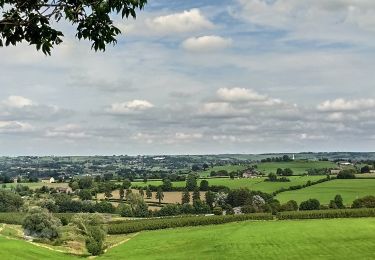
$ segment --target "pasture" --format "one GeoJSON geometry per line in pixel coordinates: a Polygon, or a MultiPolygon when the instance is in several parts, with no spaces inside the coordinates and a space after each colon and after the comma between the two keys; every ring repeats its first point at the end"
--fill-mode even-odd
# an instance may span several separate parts
{"type": "Polygon", "coordinates": [[[317,169],[332,168],[336,168],[337,166],[334,162],[328,161],[317,161],[299,160],[295,160],[297,161],[285,162],[271,162],[259,163],[257,166],[259,171],[260,171],[265,174],[271,173],[276,173],[276,172],[278,168],[282,168],[283,169],[288,168],[292,169],[294,174],[297,175],[301,175],[308,172],[306,171],[309,169],[317,169]]]}
{"type": "Polygon", "coordinates": [[[344,219],[289,221],[251,221],[212,226],[173,229],[156,231],[142,232],[127,242],[117,247],[111,249],[105,254],[97,259],[122,259],[125,255],[127,259],[250,259],[374,259],[375,222],[375,218],[365,218],[363,219],[344,219]]]}
{"type": "Polygon", "coordinates": [[[323,204],[328,204],[333,198],[336,194],[340,194],[343,198],[344,204],[349,205],[356,199],[368,195],[375,195],[375,180],[369,179],[350,179],[348,180],[334,180],[315,185],[298,190],[293,191],[289,191],[278,194],[276,198],[281,202],[285,202],[289,200],[295,200],[299,203],[302,201],[312,198],[316,198],[323,204]]]}
{"type": "MultiPolygon", "coordinates": [[[[65,188],[69,187],[68,184],[69,183],[50,183],[36,182],[34,183],[19,183],[20,185],[27,186],[31,189],[35,189],[40,188],[44,186],[46,186],[50,188],[56,188],[60,187],[65,188]]],[[[18,184],[16,183],[7,183],[6,186],[7,188],[14,187],[18,184]]]]}

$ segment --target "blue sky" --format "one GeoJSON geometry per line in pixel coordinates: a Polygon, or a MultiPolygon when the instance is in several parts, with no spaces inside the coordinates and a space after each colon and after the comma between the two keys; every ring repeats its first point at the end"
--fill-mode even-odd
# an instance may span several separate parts
{"type": "Polygon", "coordinates": [[[278,0],[166,1],[156,0],[150,2],[135,20],[121,20],[115,16],[116,23],[123,32],[116,46],[109,46],[105,53],[96,53],[90,50],[90,44],[74,39],[74,31],[66,24],[60,24],[66,36],[63,44],[55,48],[51,57],[47,57],[25,44],[14,47],[0,49],[1,62],[0,67],[0,155],[127,154],[165,154],[246,153],[314,151],[371,151],[375,141],[375,95],[374,91],[375,43],[375,2],[368,0],[355,1],[343,0],[278,0]]]}

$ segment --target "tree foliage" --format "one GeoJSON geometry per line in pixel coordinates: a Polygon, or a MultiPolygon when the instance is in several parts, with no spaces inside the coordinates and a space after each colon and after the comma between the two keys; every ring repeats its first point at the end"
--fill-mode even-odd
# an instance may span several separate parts
{"type": "Polygon", "coordinates": [[[58,229],[62,225],[60,220],[44,209],[39,208],[35,208],[30,210],[28,214],[25,218],[23,223],[23,227],[26,235],[29,235],[35,237],[49,239],[49,240],[57,238],[59,236],[58,229]]]}
{"type": "Polygon", "coordinates": [[[122,18],[136,17],[136,11],[142,9],[148,0],[36,0],[32,1],[18,0],[0,0],[0,8],[2,11],[2,16],[0,16],[0,46],[16,45],[23,41],[36,46],[37,50],[41,50],[45,54],[51,55],[51,49],[55,45],[62,43],[64,35],[62,31],[57,28],[56,24],[62,20],[66,20],[70,24],[76,27],[76,36],[79,40],[83,39],[92,42],[92,49],[104,51],[107,44],[117,44],[116,36],[121,33],[120,29],[115,26],[113,19],[113,14],[121,15],[122,18]]]}
{"type": "Polygon", "coordinates": [[[7,212],[18,211],[21,207],[23,205],[23,201],[20,195],[19,195],[7,190],[0,190],[0,212],[7,212]]]}

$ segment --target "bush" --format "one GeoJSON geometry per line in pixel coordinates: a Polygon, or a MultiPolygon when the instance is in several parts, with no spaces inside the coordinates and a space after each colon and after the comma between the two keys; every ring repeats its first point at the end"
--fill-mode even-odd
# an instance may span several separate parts
{"type": "Polygon", "coordinates": [[[352,208],[375,208],[375,196],[365,196],[365,197],[357,199],[353,201],[352,208]]]}
{"type": "Polygon", "coordinates": [[[0,212],[12,212],[17,211],[22,207],[23,203],[23,201],[20,195],[17,194],[7,190],[0,190],[0,212]]]}
{"type": "Polygon", "coordinates": [[[272,215],[268,213],[263,213],[261,214],[254,214],[234,215],[212,216],[185,217],[178,217],[163,219],[134,220],[130,221],[124,221],[123,223],[113,224],[108,224],[108,234],[125,234],[137,232],[144,230],[152,230],[172,228],[181,227],[192,226],[211,225],[220,224],[239,221],[254,220],[269,220],[274,219],[272,215]]]}
{"type": "Polygon", "coordinates": [[[298,210],[298,205],[296,201],[292,200],[291,200],[286,203],[282,205],[281,204],[280,211],[294,211],[298,210]]]}
{"type": "Polygon", "coordinates": [[[320,202],[316,199],[309,199],[309,200],[301,202],[300,206],[299,207],[300,210],[319,210],[320,208],[320,202]]]}
{"type": "Polygon", "coordinates": [[[49,240],[57,238],[59,236],[58,231],[58,227],[62,226],[61,221],[46,210],[40,208],[36,208],[30,210],[28,215],[25,218],[22,225],[25,231],[25,234],[35,237],[49,239],[49,240]]]}
{"type": "Polygon", "coordinates": [[[375,217],[375,209],[368,209],[364,208],[362,209],[336,209],[324,210],[302,211],[297,211],[281,212],[277,214],[277,218],[281,220],[292,219],[312,219],[335,218],[347,218],[370,217],[375,217]]]}
{"type": "Polygon", "coordinates": [[[341,172],[337,175],[337,179],[354,179],[356,178],[355,173],[356,173],[355,170],[351,169],[347,169],[340,171],[341,172]]]}
{"type": "Polygon", "coordinates": [[[131,209],[130,205],[126,204],[120,204],[117,209],[118,213],[122,216],[120,217],[133,217],[132,207],[131,209]]]}
{"type": "Polygon", "coordinates": [[[223,213],[223,209],[220,207],[215,207],[213,210],[213,214],[216,215],[222,215],[223,213]]]}

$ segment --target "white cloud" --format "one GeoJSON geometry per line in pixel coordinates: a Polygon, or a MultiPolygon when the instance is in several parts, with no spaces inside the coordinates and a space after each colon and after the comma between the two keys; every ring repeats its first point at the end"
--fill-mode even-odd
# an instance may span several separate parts
{"type": "Polygon", "coordinates": [[[228,47],[232,44],[232,40],[229,38],[224,38],[219,36],[213,35],[208,35],[210,36],[192,37],[187,39],[182,43],[182,47],[187,50],[192,51],[200,52],[201,51],[215,51],[227,48],[228,47]]]}
{"type": "Polygon", "coordinates": [[[214,26],[201,12],[199,9],[190,9],[192,10],[157,17],[152,19],[147,19],[146,23],[149,28],[157,32],[164,34],[166,34],[192,32],[198,31],[204,29],[212,29],[214,26]]]}
{"type": "Polygon", "coordinates": [[[34,130],[34,128],[31,124],[23,122],[15,121],[0,121],[0,133],[12,133],[29,132],[34,130]]]}
{"type": "Polygon", "coordinates": [[[2,102],[5,106],[12,108],[23,108],[23,107],[35,105],[35,103],[31,100],[21,96],[9,96],[7,99],[2,102]]]}
{"type": "Polygon", "coordinates": [[[220,88],[217,92],[218,97],[223,100],[226,101],[234,102],[241,101],[266,101],[268,96],[262,95],[251,89],[241,88],[220,88]]]}
{"type": "Polygon", "coordinates": [[[58,137],[72,139],[79,139],[91,137],[81,128],[81,126],[74,124],[67,124],[62,126],[53,128],[51,129],[47,129],[46,133],[45,134],[46,137],[58,137]]]}
{"type": "MultiPolygon", "coordinates": [[[[328,112],[353,111],[364,109],[370,109],[375,108],[375,99],[367,99],[349,100],[343,99],[339,99],[331,100],[333,101],[328,100],[318,105],[317,108],[319,111],[328,112]]],[[[338,118],[340,116],[336,115],[332,117],[334,118],[338,118]]]]}
{"type": "Polygon", "coordinates": [[[154,105],[148,101],[144,100],[134,100],[130,101],[121,103],[116,103],[112,104],[110,109],[108,111],[114,114],[127,114],[131,113],[144,111],[154,107],[154,105]]]}

